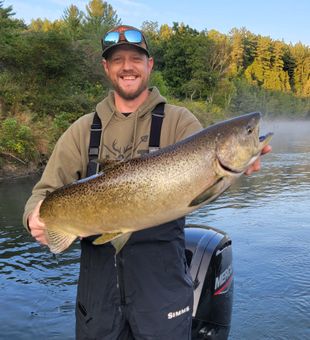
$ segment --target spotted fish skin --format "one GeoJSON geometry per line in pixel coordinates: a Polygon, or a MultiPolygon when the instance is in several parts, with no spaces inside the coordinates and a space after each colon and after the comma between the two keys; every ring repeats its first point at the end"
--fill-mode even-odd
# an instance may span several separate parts
{"type": "Polygon", "coordinates": [[[58,253],[64,250],[78,237],[85,237],[93,235],[102,235],[93,243],[100,244],[111,241],[118,252],[133,232],[171,221],[185,215],[214,200],[232,184],[257,158],[264,146],[268,144],[271,138],[271,133],[264,137],[259,136],[260,113],[255,112],[215,124],[175,144],[141,157],[123,162],[108,162],[102,173],[62,187],[47,195],[40,208],[40,216],[46,226],[46,235],[50,249],[53,253],[58,253]]]}

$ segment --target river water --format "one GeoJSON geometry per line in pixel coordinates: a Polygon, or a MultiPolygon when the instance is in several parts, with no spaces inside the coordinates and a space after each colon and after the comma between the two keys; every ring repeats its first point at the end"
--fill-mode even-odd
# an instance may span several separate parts
{"type": "MultiPolygon", "coordinates": [[[[274,131],[275,135],[272,143],[273,153],[263,157],[263,168],[259,173],[243,178],[216,201],[188,216],[188,223],[206,224],[223,230],[229,234],[233,242],[233,248],[235,279],[233,314],[230,339],[240,340],[277,339],[310,339],[310,141],[310,122],[274,122],[263,125],[263,132],[274,131]]],[[[41,339],[74,339],[74,309],[78,268],[79,248],[76,244],[68,251],[56,257],[32,241],[21,225],[23,206],[38,178],[32,177],[0,182],[0,292],[1,296],[0,323],[0,339],[26,340],[41,339]]]]}

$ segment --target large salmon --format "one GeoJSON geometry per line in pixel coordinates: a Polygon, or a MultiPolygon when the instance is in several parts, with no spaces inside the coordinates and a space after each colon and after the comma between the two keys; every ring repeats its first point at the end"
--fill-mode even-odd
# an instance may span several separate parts
{"type": "Polygon", "coordinates": [[[225,190],[256,160],[264,146],[268,144],[272,133],[259,138],[259,126],[261,115],[255,112],[215,124],[175,144],[139,158],[117,163],[109,162],[105,164],[105,168],[102,173],[60,188],[47,195],[40,208],[40,216],[46,225],[46,234],[50,250],[55,253],[63,251],[78,237],[85,237],[93,235],[100,235],[93,244],[101,244],[111,241],[118,252],[133,232],[161,224],[178,218],[187,214],[218,197],[225,190]]]}

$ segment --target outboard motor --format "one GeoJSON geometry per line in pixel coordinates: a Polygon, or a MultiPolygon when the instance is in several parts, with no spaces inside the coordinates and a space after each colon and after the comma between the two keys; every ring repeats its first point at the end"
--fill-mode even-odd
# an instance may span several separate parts
{"type": "Polygon", "coordinates": [[[226,233],[211,227],[206,226],[188,225],[185,229],[186,251],[186,256],[190,271],[194,284],[194,299],[192,329],[192,339],[225,340],[228,338],[230,328],[231,320],[233,297],[233,278],[232,255],[232,249],[231,240],[226,233]]]}

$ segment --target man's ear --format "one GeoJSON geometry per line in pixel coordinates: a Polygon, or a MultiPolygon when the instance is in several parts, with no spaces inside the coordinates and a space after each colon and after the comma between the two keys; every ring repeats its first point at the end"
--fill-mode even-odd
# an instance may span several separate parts
{"type": "Polygon", "coordinates": [[[108,69],[107,60],[104,58],[103,58],[101,63],[104,71],[107,75],[108,73],[108,69]]]}
{"type": "Polygon", "coordinates": [[[148,58],[148,62],[149,72],[151,73],[152,70],[154,65],[154,61],[153,57],[149,57],[151,58],[148,58]]]}

